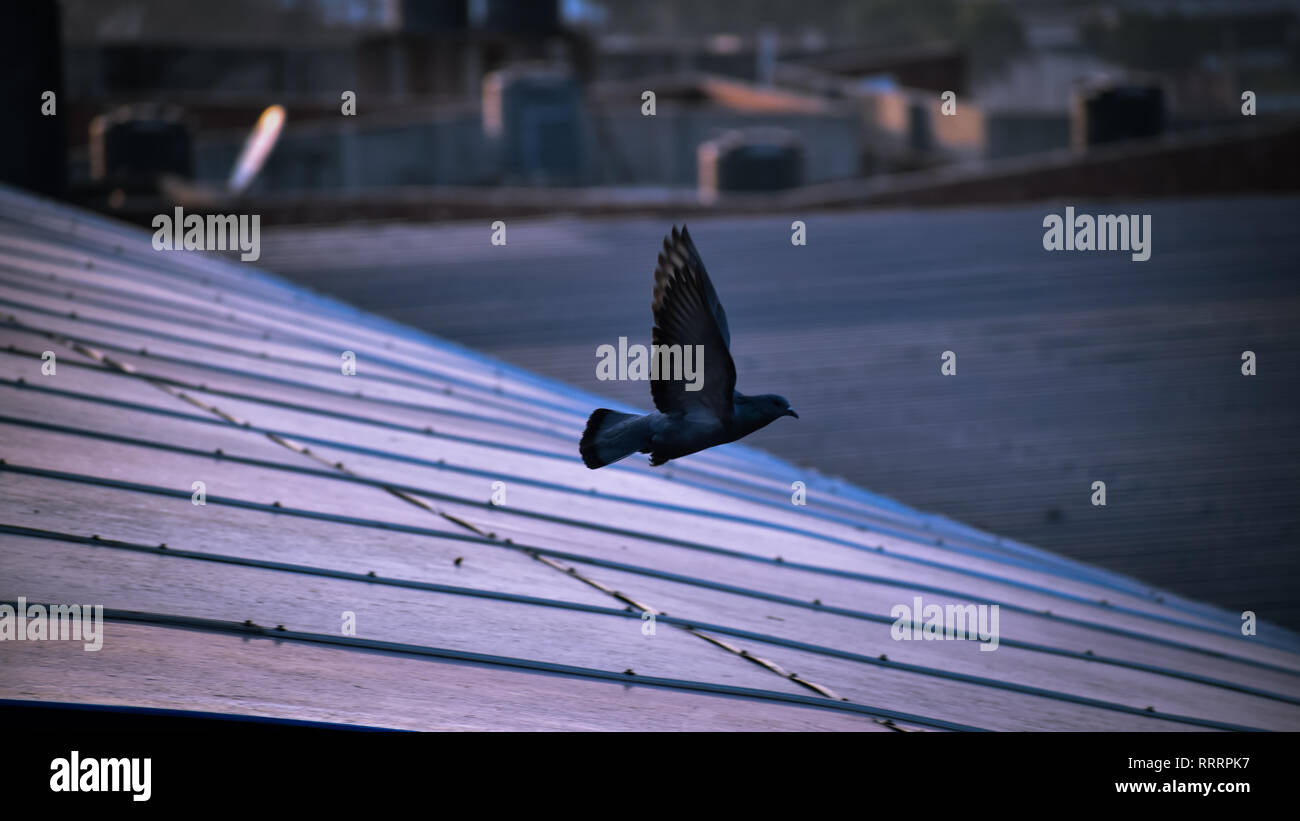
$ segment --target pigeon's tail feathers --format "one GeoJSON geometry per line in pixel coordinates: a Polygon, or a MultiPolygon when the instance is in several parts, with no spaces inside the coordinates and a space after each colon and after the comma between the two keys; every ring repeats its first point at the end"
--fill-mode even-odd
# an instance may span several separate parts
{"type": "Polygon", "coordinates": [[[596,469],[620,460],[636,452],[647,452],[650,447],[650,432],[646,417],[623,413],[600,407],[590,415],[580,442],[580,453],[587,468],[596,469]]]}

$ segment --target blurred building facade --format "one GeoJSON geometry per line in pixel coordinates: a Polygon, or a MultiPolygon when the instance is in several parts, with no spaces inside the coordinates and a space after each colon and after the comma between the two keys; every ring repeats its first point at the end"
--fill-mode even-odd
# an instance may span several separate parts
{"type": "MultiPolygon", "coordinates": [[[[264,190],[366,189],[411,186],[558,185],[693,188],[701,182],[700,146],[776,128],[799,146],[798,184],[813,184],[948,165],[971,165],[1068,148],[1088,107],[1077,104],[1079,88],[1144,86],[1158,89],[1158,128],[1141,136],[1239,120],[1241,88],[1258,88],[1260,113],[1285,114],[1299,102],[1300,25],[1294,2],[1079,2],[1006,0],[1028,47],[994,71],[982,70],[966,45],[945,41],[882,49],[818,32],[630,33],[592,27],[591,4],[497,0],[321,0],[317,5],[348,23],[307,27],[296,37],[273,27],[240,35],[192,30],[162,35],[144,25],[67,23],[64,59],[71,179],[80,183],[92,179],[90,126],[92,119],[122,104],[161,103],[181,106],[194,127],[192,164],[197,181],[222,180],[260,110],[275,102],[287,108],[289,125],[258,184],[264,190]],[[1157,37],[1168,26],[1190,57],[1174,59],[1143,45],[1157,37]],[[357,116],[342,116],[340,94],[355,91],[357,116]],[[644,110],[644,92],[655,93],[653,117],[644,110]]],[[[83,15],[95,7],[64,0],[83,15]]],[[[134,9],[128,0],[107,5],[134,9]]]]}

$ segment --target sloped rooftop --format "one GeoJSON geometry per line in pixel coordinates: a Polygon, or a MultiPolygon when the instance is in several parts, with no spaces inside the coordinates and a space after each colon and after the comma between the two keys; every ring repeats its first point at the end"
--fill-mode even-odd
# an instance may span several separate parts
{"type": "Polygon", "coordinates": [[[593,473],[581,465],[576,444],[588,412],[606,401],[291,286],[246,264],[151,248],[149,233],[0,188],[0,601],[103,604],[107,634],[98,653],[71,641],[0,643],[0,699],[122,705],[414,729],[558,729],[1097,730],[1300,729],[1300,640],[1286,632],[1243,638],[1238,615],[1152,589],[1130,579],[982,532],[733,444],[652,470],[634,459],[593,473]],[[894,641],[892,607],[925,603],[1000,605],[1000,647],[986,653],[973,641],[894,641]],[[790,503],[795,480],[807,483],[807,506],[790,503]],[[356,375],[340,371],[345,350],[356,356],[356,375]],[[54,376],[41,372],[46,350],[57,357],[54,376]],[[206,505],[193,505],[194,482],[204,482],[206,505]],[[344,613],[355,614],[355,636],[342,630],[344,613]]]}

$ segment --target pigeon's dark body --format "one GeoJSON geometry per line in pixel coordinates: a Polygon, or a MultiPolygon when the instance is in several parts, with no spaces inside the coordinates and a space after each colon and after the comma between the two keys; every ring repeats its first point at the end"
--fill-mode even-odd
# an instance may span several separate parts
{"type": "Polygon", "coordinates": [[[657,379],[651,381],[652,396],[658,412],[638,416],[601,408],[591,413],[579,447],[583,459],[588,468],[600,468],[636,452],[649,453],[652,466],[717,445],[735,441],[783,416],[797,416],[784,398],[773,394],[746,396],[735,390],[736,370],[729,351],[730,337],[726,316],[694,244],[684,226],[680,233],[675,227],[665,241],[655,271],[652,343],[658,345],[703,346],[703,385],[698,391],[687,390],[685,380],[657,379]]]}

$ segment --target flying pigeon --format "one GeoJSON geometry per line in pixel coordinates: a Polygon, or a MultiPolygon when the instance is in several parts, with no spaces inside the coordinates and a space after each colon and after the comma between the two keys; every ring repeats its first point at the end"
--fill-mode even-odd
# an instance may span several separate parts
{"type": "Polygon", "coordinates": [[[730,337],[726,315],[685,225],[679,233],[675,225],[657,259],[652,309],[655,322],[651,341],[658,346],[702,346],[703,383],[698,390],[689,390],[687,381],[663,377],[651,380],[651,393],[657,412],[637,416],[600,407],[590,415],[578,449],[586,466],[594,470],[638,452],[649,454],[653,467],[710,447],[735,441],[784,416],[799,417],[784,397],[773,394],[748,396],[735,391],[736,369],[729,351],[730,337]]]}

